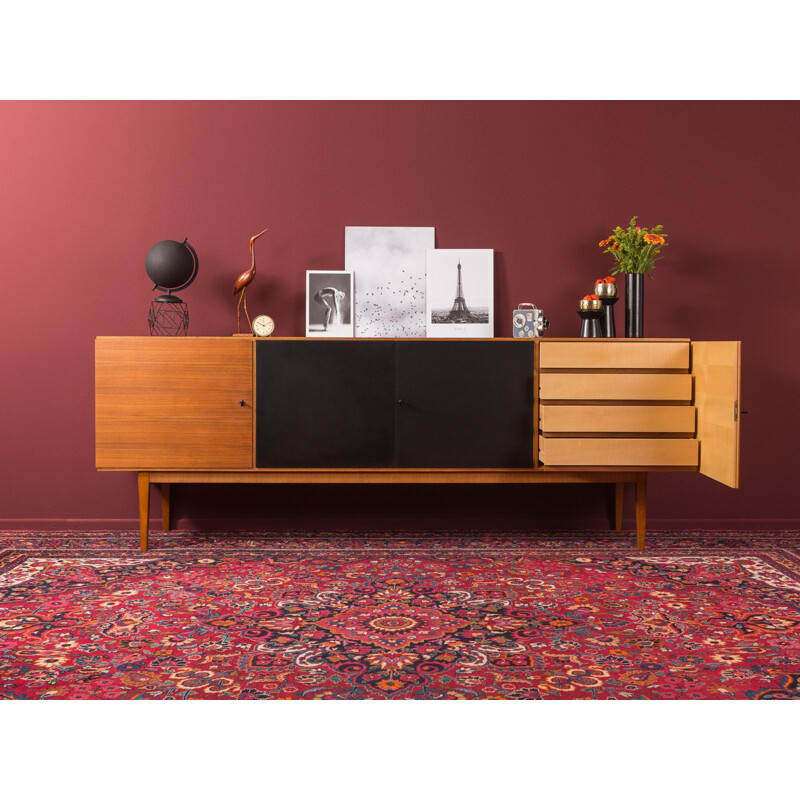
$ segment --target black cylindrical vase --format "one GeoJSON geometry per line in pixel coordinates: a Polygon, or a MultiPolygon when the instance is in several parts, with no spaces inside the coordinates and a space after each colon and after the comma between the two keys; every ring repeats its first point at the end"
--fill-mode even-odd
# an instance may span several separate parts
{"type": "Polygon", "coordinates": [[[626,338],[643,338],[643,317],[644,313],[643,300],[644,274],[638,273],[634,274],[628,273],[626,277],[625,318],[626,338]]]}

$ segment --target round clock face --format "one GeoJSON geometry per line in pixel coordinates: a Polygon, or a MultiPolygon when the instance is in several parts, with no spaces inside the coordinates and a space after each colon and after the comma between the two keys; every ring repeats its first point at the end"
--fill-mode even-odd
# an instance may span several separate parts
{"type": "Polygon", "coordinates": [[[253,320],[252,327],[254,334],[259,337],[267,337],[271,335],[274,330],[274,322],[271,317],[264,315],[259,315],[253,320]]]}

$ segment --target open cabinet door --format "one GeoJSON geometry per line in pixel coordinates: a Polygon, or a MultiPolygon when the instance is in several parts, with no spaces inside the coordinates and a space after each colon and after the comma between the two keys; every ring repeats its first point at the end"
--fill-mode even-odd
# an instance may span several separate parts
{"type": "Polygon", "coordinates": [[[694,403],[697,415],[696,437],[699,442],[699,472],[733,488],[739,488],[739,416],[740,394],[740,341],[691,342],[691,367],[694,380],[694,403]]]}

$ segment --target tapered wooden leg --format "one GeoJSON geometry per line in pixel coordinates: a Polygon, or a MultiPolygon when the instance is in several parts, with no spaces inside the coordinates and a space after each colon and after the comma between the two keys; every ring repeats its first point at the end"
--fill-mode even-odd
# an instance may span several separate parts
{"type": "Polygon", "coordinates": [[[614,531],[622,531],[622,508],[625,501],[625,483],[614,483],[614,531]]]}
{"type": "Polygon", "coordinates": [[[645,547],[646,523],[647,495],[647,473],[636,473],[635,498],[636,523],[637,533],[637,546],[640,551],[644,551],[645,547]]]}
{"type": "Polygon", "coordinates": [[[147,472],[138,472],[139,513],[141,550],[145,552],[148,548],[150,499],[150,474],[147,472]]]}
{"type": "Polygon", "coordinates": [[[162,526],[164,531],[169,531],[171,526],[170,517],[170,494],[171,484],[167,483],[160,483],[161,500],[162,526]]]}

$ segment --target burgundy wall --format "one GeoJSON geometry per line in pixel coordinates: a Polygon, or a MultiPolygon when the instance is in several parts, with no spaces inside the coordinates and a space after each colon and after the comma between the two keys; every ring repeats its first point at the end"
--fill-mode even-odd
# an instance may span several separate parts
{"type": "MultiPolygon", "coordinates": [[[[521,301],[535,301],[552,321],[551,336],[576,336],[579,321],[573,307],[610,264],[595,243],[637,213],[644,225],[663,224],[672,242],[646,289],[646,336],[743,340],[743,407],[741,490],[733,491],[695,474],[658,474],[651,477],[651,525],[779,527],[797,525],[798,379],[796,290],[800,104],[787,102],[5,102],[0,103],[0,243],[2,352],[0,526],[132,526],[135,513],[135,480],[132,474],[97,474],[93,458],[93,337],[144,334],[151,287],[143,270],[144,254],[158,239],[190,237],[200,255],[201,272],[187,293],[193,335],[228,335],[235,327],[232,279],[248,265],[247,238],[267,225],[271,231],[258,242],[259,275],[248,294],[250,312],[267,312],[276,320],[276,335],[303,335],[305,269],[342,267],[345,225],[436,226],[437,247],[495,248],[497,335],[510,336],[510,311],[521,301]]],[[[180,525],[346,527],[523,525],[584,527],[603,523],[606,495],[597,487],[419,487],[209,487],[177,487],[174,495],[180,525]]]]}

